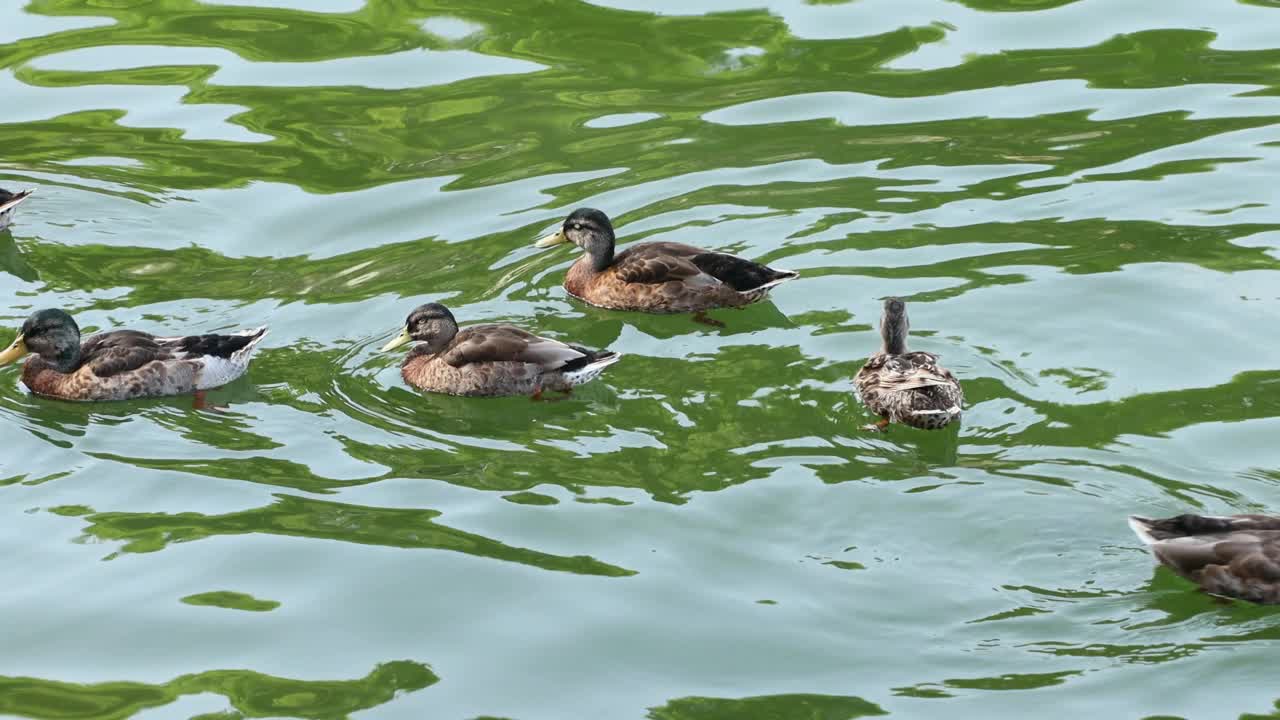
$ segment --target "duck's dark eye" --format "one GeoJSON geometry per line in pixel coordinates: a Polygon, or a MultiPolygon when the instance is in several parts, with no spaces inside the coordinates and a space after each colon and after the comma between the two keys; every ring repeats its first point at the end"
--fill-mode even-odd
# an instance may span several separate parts
{"type": "Polygon", "coordinates": [[[573,228],[573,229],[577,230],[581,230],[582,227],[580,223],[574,223],[573,228]]]}

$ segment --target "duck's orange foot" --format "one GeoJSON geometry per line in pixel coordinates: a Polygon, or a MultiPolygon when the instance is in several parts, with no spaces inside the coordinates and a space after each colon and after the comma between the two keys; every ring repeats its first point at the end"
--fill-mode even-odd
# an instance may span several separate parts
{"type": "Polygon", "coordinates": [[[538,386],[530,397],[531,401],[538,402],[558,402],[568,399],[572,393],[572,388],[563,390],[563,395],[556,397],[548,397],[544,395],[544,391],[542,387],[538,386]]]}
{"type": "Polygon", "coordinates": [[[202,390],[196,390],[193,394],[193,401],[192,406],[194,410],[212,410],[218,412],[225,412],[230,409],[226,406],[208,405],[206,391],[202,390]]]}
{"type": "Polygon", "coordinates": [[[870,424],[864,425],[861,429],[873,432],[883,432],[891,422],[888,418],[881,418],[878,422],[870,424]]]}

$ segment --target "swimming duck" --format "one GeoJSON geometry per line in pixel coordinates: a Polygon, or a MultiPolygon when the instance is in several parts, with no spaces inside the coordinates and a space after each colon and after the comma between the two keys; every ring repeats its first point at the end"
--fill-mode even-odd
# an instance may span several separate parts
{"type": "Polygon", "coordinates": [[[10,364],[31,353],[23,368],[22,381],[33,393],[66,400],[85,401],[120,400],[195,392],[224,385],[243,374],[257,345],[267,333],[266,327],[225,335],[211,334],[164,338],[133,330],[119,330],[95,334],[81,342],[80,330],[72,317],[62,310],[46,309],[31,314],[23,324],[21,332],[8,348],[0,353],[0,365],[10,364]]]}
{"type": "Polygon", "coordinates": [[[11,224],[13,215],[17,206],[31,196],[36,190],[31,189],[14,193],[0,188],[0,231],[4,230],[11,224]]]}
{"type": "Polygon", "coordinates": [[[1211,594],[1265,604],[1280,604],[1280,517],[1252,514],[1225,516],[1205,516],[1186,514],[1161,520],[1132,515],[1128,521],[1131,528],[1148,547],[1157,561],[1211,594]]]}
{"type": "Polygon", "coordinates": [[[702,314],[710,308],[745,306],[765,298],[773,287],[798,276],[797,272],[773,268],[732,255],[672,242],[650,242],[632,245],[615,255],[615,234],[610,219],[603,211],[580,207],[567,217],[558,231],[537,241],[536,247],[550,247],[570,241],[586,252],[570,267],[565,277],[564,287],[572,295],[592,305],[611,309],[663,313],[695,312],[695,320],[721,325],[702,314]]]}
{"type": "Polygon", "coordinates": [[[597,351],[534,335],[511,325],[478,325],[460,330],[452,313],[442,303],[420,305],[407,318],[402,333],[380,349],[385,352],[414,341],[424,343],[412,349],[402,363],[401,373],[406,383],[418,389],[454,395],[475,396],[529,395],[541,400],[544,389],[570,392],[572,387],[590,381],[622,356],[607,350],[597,351]]]}
{"type": "Polygon", "coordinates": [[[885,300],[880,326],[883,343],[881,349],[872,355],[855,376],[854,382],[863,401],[871,411],[881,416],[881,420],[865,429],[882,430],[892,421],[923,429],[940,429],[961,416],[963,393],[959,382],[950,371],[939,365],[937,356],[923,351],[910,352],[906,349],[909,324],[905,303],[899,298],[889,298],[885,300]]]}

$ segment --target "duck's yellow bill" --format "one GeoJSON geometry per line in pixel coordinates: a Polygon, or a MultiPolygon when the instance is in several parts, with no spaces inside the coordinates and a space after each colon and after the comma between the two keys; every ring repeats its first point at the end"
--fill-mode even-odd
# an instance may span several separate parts
{"type": "Polygon", "coordinates": [[[535,246],[539,248],[547,248],[569,242],[564,233],[562,228],[554,233],[546,236],[536,241],[535,246]]]}
{"type": "Polygon", "coordinates": [[[379,352],[386,352],[397,348],[413,341],[408,329],[406,326],[398,336],[390,341],[381,348],[379,352]]]}
{"type": "Polygon", "coordinates": [[[11,364],[28,354],[28,350],[25,344],[24,336],[19,334],[9,347],[0,353],[0,366],[11,364]]]}

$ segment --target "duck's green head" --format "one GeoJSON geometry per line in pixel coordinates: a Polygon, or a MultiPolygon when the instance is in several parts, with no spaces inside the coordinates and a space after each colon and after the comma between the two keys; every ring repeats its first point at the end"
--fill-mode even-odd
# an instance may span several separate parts
{"type": "Polygon", "coordinates": [[[880,326],[880,330],[883,341],[883,352],[890,354],[903,354],[907,352],[907,339],[909,331],[909,320],[906,310],[905,302],[898,297],[885,298],[880,326]]]}
{"type": "Polygon", "coordinates": [[[612,264],[615,244],[615,233],[609,217],[602,211],[592,208],[580,208],[573,211],[564,221],[558,231],[537,241],[535,245],[541,248],[551,247],[564,243],[572,243],[583,249],[592,259],[595,270],[600,271],[612,264]]]}
{"type": "Polygon", "coordinates": [[[44,309],[31,314],[24,323],[18,336],[7,349],[0,353],[0,366],[12,363],[31,353],[36,354],[62,372],[69,372],[74,368],[79,358],[80,348],[80,331],[74,319],[66,312],[56,309],[44,309]]]}
{"type": "Polygon", "coordinates": [[[414,341],[426,342],[433,353],[447,345],[459,331],[454,317],[447,307],[438,303],[420,305],[407,317],[404,327],[399,335],[381,348],[380,352],[387,352],[414,341]]]}

